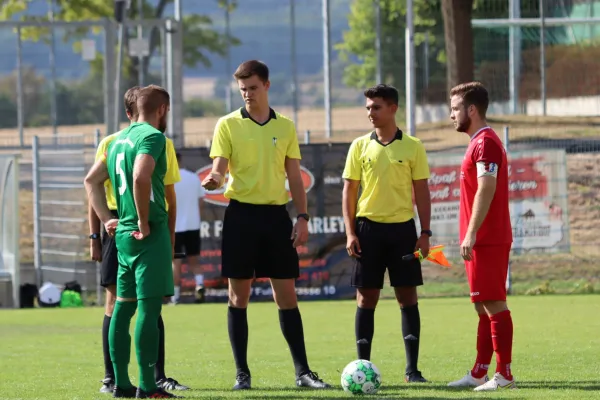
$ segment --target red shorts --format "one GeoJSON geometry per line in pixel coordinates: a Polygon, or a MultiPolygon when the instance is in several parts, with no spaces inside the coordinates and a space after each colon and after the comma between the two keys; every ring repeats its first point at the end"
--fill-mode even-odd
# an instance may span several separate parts
{"type": "Polygon", "coordinates": [[[475,246],[472,253],[473,256],[471,261],[465,261],[465,265],[470,289],[470,297],[472,303],[487,301],[506,301],[506,284],[511,243],[503,245],[491,245],[475,246]]]}

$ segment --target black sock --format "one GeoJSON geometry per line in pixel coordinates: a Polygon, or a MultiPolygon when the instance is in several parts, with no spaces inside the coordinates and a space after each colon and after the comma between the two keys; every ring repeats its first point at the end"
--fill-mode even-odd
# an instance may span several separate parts
{"type": "Polygon", "coordinates": [[[293,309],[283,310],[279,310],[280,327],[290,349],[296,372],[296,376],[301,376],[311,371],[310,370],[308,365],[304,339],[303,326],[300,312],[297,307],[293,309]]]}
{"type": "Polygon", "coordinates": [[[228,326],[229,336],[238,374],[242,372],[250,374],[247,362],[248,331],[247,314],[246,308],[235,308],[230,306],[228,309],[228,326]]]}
{"type": "Polygon", "coordinates": [[[110,355],[109,337],[109,333],[111,318],[111,316],[104,315],[102,330],[102,340],[103,352],[105,371],[105,379],[110,379],[114,381],[115,377],[114,370],[110,355]]]}
{"type": "Polygon", "coordinates": [[[374,315],[375,309],[369,309],[357,307],[355,319],[355,333],[358,359],[370,360],[371,352],[371,347],[374,334],[374,315]]]}
{"type": "Polygon", "coordinates": [[[418,306],[416,303],[415,305],[401,308],[402,318],[402,332],[404,339],[406,358],[406,374],[409,374],[418,371],[417,362],[418,364],[420,332],[420,316],[418,306]]]}
{"type": "Polygon", "coordinates": [[[155,378],[157,382],[162,379],[166,379],[165,370],[165,337],[164,324],[163,319],[161,314],[158,320],[159,336],[159,340],[158,355],[157,362],[155,366],[155,378]]]}

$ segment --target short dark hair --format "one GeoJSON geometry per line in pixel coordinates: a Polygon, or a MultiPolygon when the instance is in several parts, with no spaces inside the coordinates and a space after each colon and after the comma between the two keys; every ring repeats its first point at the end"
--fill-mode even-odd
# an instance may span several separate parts
{"type": "Polygon", "coordinates": [[[143,88],[139,91],[137,98],[137,107],[140,114],[148,115],[157,111],[161,106],[170,104],[170,96],[167,90],[157,85],[150,85],[143,88]]]}
{"type": "Polygon", "coordinates": [[[464,105],[467,107],[474,105],[478,111],[478,112],[481,117],[485,117],[489,104],[489,96],[487,90],[481,82],[475,81],[457,85],[450,90],[450,97],[457,96],[461,97],[464,105]]]}
{"type": "Polygon", "coordinates": [[[263,82],[267,82],[269,79],[269,70],[266,64],[260,61],[256,60],[250,60],[244,62],[238,66],[233,76],[236,80],[247,79],[255,75],[263,82]]]}
{"type": "Polygon", "coordinates": [[[389,104],[393,104],[398,105],[399,101],[399,95],[398,90],[394,87],[390,85],[383,84],[379,84],[370,88],[369,88],[364,91],[364,96],[370,99],[381,98],[389,104]]]}
{"type": "Polygon", "coordinates": [[[127,90],[124,95],[124,104],[126,112],[132,116],[136,117],[138,113],[137,108],[137,100],[139,92],[142,88],[139,86],[134,86],[127,90]]]}

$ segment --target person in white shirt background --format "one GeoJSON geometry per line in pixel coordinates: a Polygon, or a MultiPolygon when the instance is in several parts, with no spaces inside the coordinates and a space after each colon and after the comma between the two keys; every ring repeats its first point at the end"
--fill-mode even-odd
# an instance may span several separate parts
{"type": "Polygon", "coordinates": [[[181,289],[181,270],[183,261],[186,261],[190,271],[194,273],[196,282],[196,297],[199,301],[203,292],[203,275],[200,269],[199,261],[201,246],[200,228],[201,224],[201,211],[203,199],[205,196],[205,191],[197,174],[183,167],[181,153],[176,154],[180,170],[181,180],[175,184],[177,211],[176,216],[175,239],[175,253],[186,253],[186,259],[173,259],[173,267],[175,286],[175,295],[172,297],[175,303],[179,302],[181,289]]]}

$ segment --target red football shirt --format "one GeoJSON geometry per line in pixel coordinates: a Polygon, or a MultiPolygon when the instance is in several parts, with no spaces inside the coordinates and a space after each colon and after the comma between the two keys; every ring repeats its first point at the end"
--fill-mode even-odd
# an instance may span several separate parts
{"type": "Polygon", "coordinates": [[[490,127],[484,127],[472,137],[461,166],[460,195],[460,242],[462,243],[468,228],[472,213],[475,197],[478,187],[478,177],[485,176],[494,176],[497,180],[496,190],[488,212],[476,236],[476,245],[496,245],[512,243],[512,232],[509,209],[508,164],[505,150],[502,143],[496,133],[490,127]]]}

